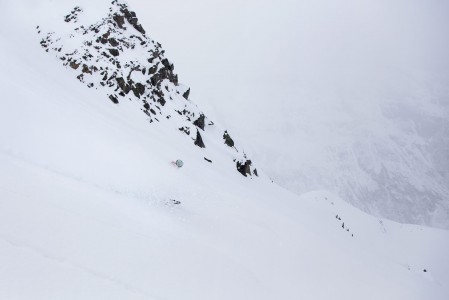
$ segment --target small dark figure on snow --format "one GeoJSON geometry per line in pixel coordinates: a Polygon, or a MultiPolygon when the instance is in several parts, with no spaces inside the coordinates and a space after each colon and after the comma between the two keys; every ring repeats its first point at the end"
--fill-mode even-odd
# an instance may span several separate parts
{"type": "Polygon", "coordinates": [[[173,161],[171,163],[172,165],[177,167],[180,168],[183,166],[183,161],[178,159],[179,160],[173,161]]]}

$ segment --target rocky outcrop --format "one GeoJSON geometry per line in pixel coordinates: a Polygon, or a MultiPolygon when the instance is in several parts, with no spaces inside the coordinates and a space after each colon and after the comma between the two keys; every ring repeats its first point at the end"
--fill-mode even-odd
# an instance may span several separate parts
{"type": "Polygon", "coordinates": [[[188,90],[183,93],[183,97],[187,100],[188,100],[190,93],[190,87],[188,90]]]}
{"type": "Polygon", "coordinates": [[[81,11],[82,12],[81,8],[77,6],[71,12],[71,13],[65,16],[64,21],[68,23],[71,22],[76,23],[78,20],[78,15],[81,11]]]}
{"type": "Polygon", "coordinates": [[[201,114],[199,118],[194,121],[193,124],[204,131],[205,123],[205,115],[203,114],[201,114]]]}
{"type": "Polygon", "coordinates": [[[226,130],[223,135],[223,139],[224,139],[226,145],[230,147],[234,147],[234,142],[226,130]]]}
{"type": "Polygon", "coordinates": [[[201,136],[201,135],[197,129],[196,138],[194,144],[201,148],[205,148],[206,147],[201,136]]]}
{"type": "MultiPolygon", "coordinates": [[[[67,33],[59,36],[55,31],[51,30],[46,34],[41,27],[37,26],[38,34],[42,34],[41,46],[45,51],[53,53],[68,68],[75,73],[75,77],[88,87],[104,91],[105,97],[115,105],[119,105],[127,101],[135,102],[149,122],[165,122],[181,133],[189,137],[193,144],[201,148],[206,148],[202,135],[209,135],[208,139],[214,139],[221,138],[214,135],[215,129],[208,133],[207,127],[216,126],[214,122],[208,119],[189,98],[190,88],[179,84],[174,64],[167,58],[161,44],[154,41],[147,36],[136,15],[126,4],[120,1],[114,0],[104,18],[93,24],[82,24],[82,19],[78,17],[85,12],[77,6],[67,15],[63,19],[63,26],[69,26],[69,30],[60,30],[67,33]],[[197,130],[191,130],[194,125],[197,130]]],[[[246,176],[251,175],[251,162],[237,150],[232,139],[225,130],[224,138],[225,144],[229,146],[234,160],[239,162],[238,171],[246,176]]]]}
{"type": "Polygon", "coordinates": [[[251,176],[251,167],[252,163],[251,160],[247,160],[243,162],[238,161],[237,160],[236,165],[238,172],[240,172],[243,176],[247,177],[248,175],[251,176]]]}

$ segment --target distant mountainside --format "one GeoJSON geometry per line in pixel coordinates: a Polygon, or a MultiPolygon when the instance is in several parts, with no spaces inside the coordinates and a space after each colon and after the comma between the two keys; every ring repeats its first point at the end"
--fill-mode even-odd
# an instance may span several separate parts
{"type": "MultiPolygon", "coordinates": [[[[288,122],[291,140],[304,141],[296,152],[292,146],[279,150],[282,158],[275,161],[270,159],[277,149],[271,149],[266,153],[254,152],[258,161],[266,167],[266,173],[282,186],[300,194],[312,189],[321,189],[331,190],[353,205],[373,215],[383,217],[403,223],[411,223],[437,227],[445,229],[449,228],[449,154],[449,136],[447,132],[449,125],[449,109],[442,103],[429,103],[431,99],[424,99],[422,103],[416,100],[409,99],[409,101],[386,101],[380,105],[373,103],[371,115],[358,114],[346,106],[335,105],[332,112],[326,111],[326,107],[331,101],[318,102],[316,111],[296,103],[297,109],[290,109],[290,113],[295,110],[301,126],[288,122]],[[317,120],[321,114],[327,117],[321,124],[317,120]]],[[[282,133],[275,130],[268,136],[282,133]]]]}
{"type": "MultiPolygon", "coordinates": [[[[114,0],[104,18],[92,24],[86,24],[83,18],[83,9],[77,6],[64,17],[56,28],[46,28],[36,27],[37,33],[43,36],[40,44],[45,51],[52,53],[69,69],[76,74],[76,78],[90,88],[101,90],[112,103],[118,105],[123,101],[131,101],[145,114],[149,123],[162,122],[184,134],[199,148],[207,148],[207,138],[232,150],[233,159],[230,161],[243,176],[259,176],[252,162],[243,151],[239,151],[232,138],[226,130],[220,128],[202,112],[189,98],[190,88],[178,83],[178,76],[174,71],[174,65],[165,56],[161,44],[149,38],[134,12],[129,9],[126,3],[114,0]]],[[[204,157],[206,161],[213,163],[212,158],[204,157]]]]}

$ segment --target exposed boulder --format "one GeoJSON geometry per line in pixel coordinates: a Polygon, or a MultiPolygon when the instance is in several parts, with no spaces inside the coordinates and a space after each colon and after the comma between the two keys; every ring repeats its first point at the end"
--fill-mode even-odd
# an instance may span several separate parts
{"type": "Polygon", "coordinates": [[[89,68],[86,64],[83,64],[82,72],[85,73],[92,74],[91,70],[89,68]]]}
{"type": "Polygon", "coordinates": [[[202,139],[201,135],[197,129],[197,131],[196,138],[194,144],[201,148],[205,148],[206,147],[202,139]]]}
{"type": "Polygon", "coordinates": [[[117,57],[115,56],[119,56],[119,51],[117,49],[111,48],[107,50],[109,51],[109,53],[114,56],[117,57]]]}
{"type": "Polygon", "coordinates": [[[234,147],[234,142],[232,138],[230,136],[226,130],[223,135],[223,138],[225,142],[225,144],[229,146],[230,147],[234,147]]]}
{"type": "Polygon", "coordinates": [[[152,66],[151,68],[149,68],[148,72],[149,76],[150,74],[154,74],[157,70],[157,65],[152,66]]]}
{"type": "Polygon", "coordinates": [[[140,83],[136,83],[135,85],[135,89],[139,95],[143,95],[145,92],[145,87],[144,85],[140,83]]]}
{"type": "Polygon", "coordinates": [[[119,43],[115,38],[112,38],[108,39],[109,44],[114,47],[116,47],[120,44],[119,43]]]}
{"type": "Polygon", "coordinates": [[[119,15],[118,16],[117,14],[113,16],[113,19],[117,24],[120,29],[123,29],[123,26],[125,22],[125,20],[123,16],[119,15]]]}
{"type": "Polygon", "coordinates": [[[201,114],[199,118],[193,122],[194,125],[198,127],[204,131],[205,125],[205,115],[203,114],[201,114]]]}
{"type": "Polygon", "coordinates": [[[113,103],[118,104],[119,102],[116,96],[114,95],[110,95],[109,98],[113,103]]]}
{"type": "Polygon", "coordinates": [[[81,65],[76,63],[77,62],[72,61],[71,63],[70,61],[70,67],[76,70],[81,65]]]}
{"type": "Polygon", "coordinates": [[[175,70],[174,69],[174,65],[169,63],[168,59],[164,58],[166,59],[164,59],[160,62],[164,65],[164,67],[170,70],[171,71],[175,70]]]}
{"type": "Polygon", "coordinates": [[[178,129],[188,135],[190,135],[190,128],[189,128],[185,126],[178,129]]]}
{"type": "Polygon", "coordinates": [[[185,92],[183,93],[183,97],[187,100],[188,100],[190,92],[190,88],[185,92]]]}
{"type": "Polygon", "coordinates": [[[73,23],[76,23],[78,20],[78,15],[81,11],[82,12],[81,8],[77,6],[71,12],[71,13],[65,16],[64,21],[68,23],[73,21],[73,23]]]}
{"type": "Polygon", "coordinates": [[[117,78],[116,79],[117,83],[121,90],[126,94],[128,94],[131,89],[131,87],[125,82],[124,78],[120,77],[119,77],[117,78]]]}
{"type": "Polygon", "coordinates": [[[239,161],[237,161],[236,165],[237,169],[243,176],[247,177],[247,175],[250,175],[251,177],[251,170],[250,168],[252,164],[251,160],[247,160],[243,163],[242,163],[239,161]]]}

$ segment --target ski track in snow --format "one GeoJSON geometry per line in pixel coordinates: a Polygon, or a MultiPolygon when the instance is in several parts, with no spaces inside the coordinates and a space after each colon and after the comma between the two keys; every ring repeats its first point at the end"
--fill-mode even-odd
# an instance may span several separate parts
{"type": "Polygon", "coordinates": [[[49,261],[56,264],[70,267],[71,268],[79,270],[89,275],[108,282],[113,285],[118,286],[134,294],[147,297],[146,299],[166,299],[168,298],[156,297],[153,295],[149,295],[128,283],[123,282],[106,274],[103,274],[95,270],[82,265],[78,265],[62,257],[58,257],[51,253],[50,253],[43,249],[40,249],[17,240],[13,238],[1,235],[0,239],[4,242],[15,248],[19,251],[25,251],[49,261]]]}

